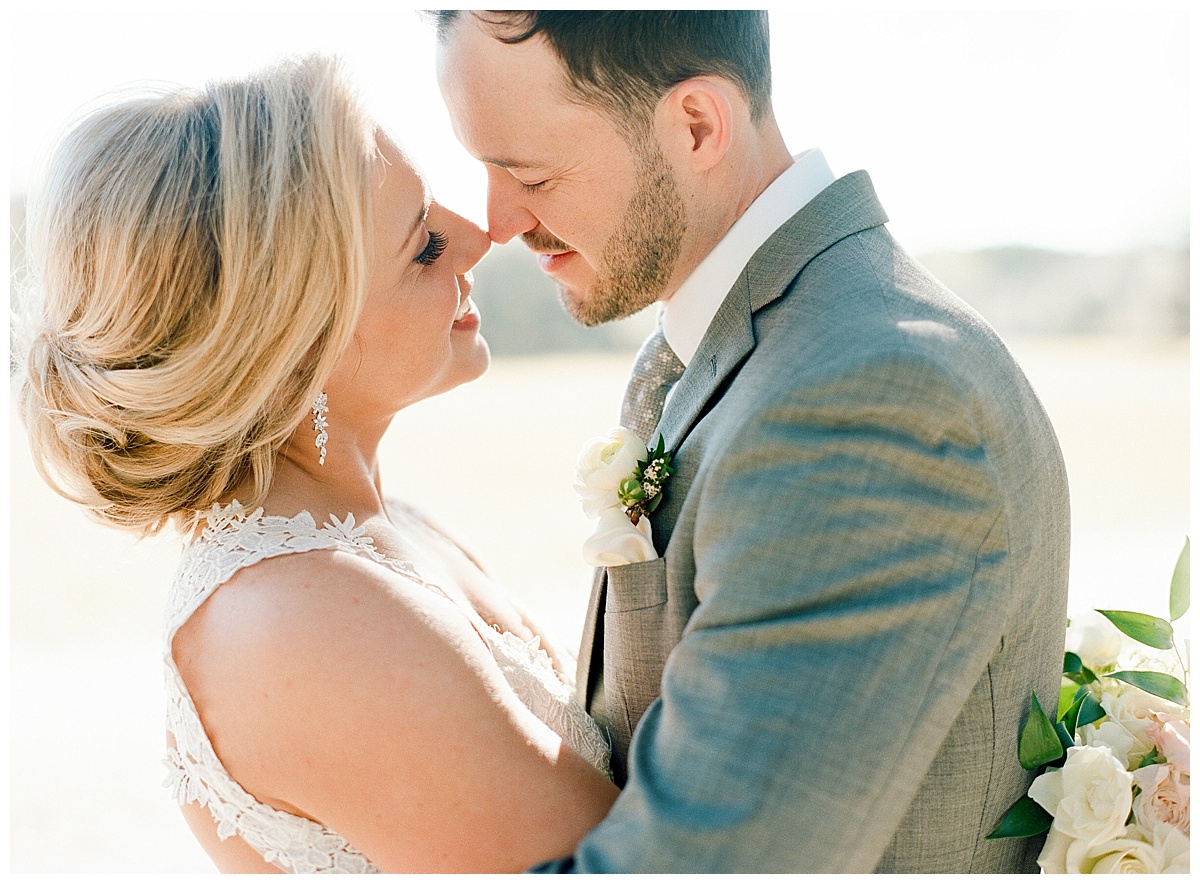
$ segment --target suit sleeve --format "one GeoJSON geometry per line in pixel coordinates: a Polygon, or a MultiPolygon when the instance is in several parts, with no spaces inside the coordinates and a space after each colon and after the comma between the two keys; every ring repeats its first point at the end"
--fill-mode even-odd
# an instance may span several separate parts
{"type": "Polygon", "coordinates": [[[721,450],[700,486],[694,545],[698,607],[664,669],[661,697],[650,707],[633,736],[628,784],[609,816],[580,843],[574,857],[546,864],[537,871],[616,872],[870,872],[880,860],[944,739],[1000,640],[1006,616],[1004,508],[971,400],[950,371],[908,353],[891,354],[777,397],[757,412],[721,450]]]}

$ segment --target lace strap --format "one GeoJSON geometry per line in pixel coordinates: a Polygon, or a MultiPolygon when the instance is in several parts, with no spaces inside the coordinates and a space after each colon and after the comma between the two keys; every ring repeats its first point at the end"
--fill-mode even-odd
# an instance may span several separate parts
{"type": "Polygon", "coordinates": [[[306,510],[294,517],[264,516],[261,507],[248,515],[237,501],[227,507],[215,506],[205,514],[206,523],[199,538],[184,549],[175,581],[168,596],[165,620],[165,637],[169,643],[175,632],[208,597],[238,571],[273,557],[316,550],[340,550],[367,558],[446,598],[450,598],[441,587],[425,579],[410,562],[390,559],[379,553],[365,527],[357,526],[352,512],[343,521],[332,515],[320,528],[306,510]]]}

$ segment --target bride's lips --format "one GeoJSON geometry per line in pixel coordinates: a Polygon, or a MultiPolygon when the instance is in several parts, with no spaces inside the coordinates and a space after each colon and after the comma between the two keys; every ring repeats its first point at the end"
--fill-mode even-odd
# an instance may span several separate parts
{"type": "Polygon", "coordinates": [[[561,269],[577,253],[573,251],[564,251],[560,252],[539,252],[537,255],[537,260],[541,269],[548,274],[552,274],[561,269]]]}
{"type": "Polygon", "coordinates": [[[480,324],[480,316],[473,301],[469,296],[460,304],[458,313],[452,326],[453,330],[457,330],[470,331],[478,328],[480,324]]]}

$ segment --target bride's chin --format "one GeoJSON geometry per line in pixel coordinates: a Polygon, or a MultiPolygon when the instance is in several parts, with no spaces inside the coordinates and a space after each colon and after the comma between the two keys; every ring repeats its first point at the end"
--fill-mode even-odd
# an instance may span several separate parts
{"type": "Polygon", "coordinates": [[[452,382],[448,389],[476,380],[486,373],[491,363],[490,349],[486,341],[481,334],[475,334],[467,347],[460,346],[456,347],[456,365],[452,377],[452,382]]]}
{"type": "Polygon", "coordinates": [[[474,335],[469,343],[460,338],[454,346],[450,360],[439,374],[426,380],[420,390],[410,393],[401,409],[413,404],[445,394],[464,384],[478,379],[490,368],[491,358],[490,350],[487,343],[481,335],[474,335]]]}
{"type": "Polygon", "coordinates": [[[477,372],[472,379],[477,378],[487,371],[490,366],[491,360],[491,356],[489,344],[481,333],[476,333],[473,343],[476,345],[472,354],[477,372]]]}

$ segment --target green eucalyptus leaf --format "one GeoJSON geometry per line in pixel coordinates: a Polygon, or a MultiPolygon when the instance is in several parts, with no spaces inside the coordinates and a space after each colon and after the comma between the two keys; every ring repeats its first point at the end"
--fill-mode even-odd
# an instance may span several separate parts
{"type": "Polygon", "coordinates": [[[1068,710],[1061,716],[1059,724],[1071,735],[1077,734],[1079,728],[1103,719],[1107,714],[1101,705],[1095,700],[1087,689],[1081,688],[1076,694],[1068,710]]]}
{"type": "Polygon", "coordinates": [[[1068,682],[1063,684],[1060,688],[1059,697],[1057,708],[1056,720],[1061,721],[1067,712],[1072,706],[1078,698],[1081,692],[1086,693],[1087,689],[1072,682],[1068,682]]]}
{"type": "Polygon", "coordinates": [[[1080,727],[1097,722],[1106,717],[1107,713],[1101,705],[1092,697],[1090,693],[1086,693],[1083,698],[1081,706],[1077,716],[1076,727],[1080,727]]]}
{"type": "Polygon", "coordinates": [[[1021,731],[1018,746],[1018,754],[1021,765],[1026,770],[1032,771],[1045,764],[1063,757],[1064,750],[1056,733],[1054,726],[1047,717],[1034,693],[1031,697],[1031,707],[1029,715],[1021,731]]]}
{"type": "Polygon", "coordinates": [[[989,840],[1030,837],[1048,832],[1054,818],[1031,798],[1025,796],[1015,802],[994,830],[985,837],[989,840]]]}
{"type": "Polygon", "coordinates": [[[1145,756],[1144,756],[1138,767],[1139,769],[1157,764],[1165,763],[1166,759],[1163,757],[1158,755],[1156,751],[1152,751],[1145,756]]]}
{"type": "Polygon", "coordinates": [[[1064,673],[1064,677],[1080,686],[1084,687],[1099,680],[1097,676],[1085,666],[1081,672],[1073,673],[1064,673]]]}
{"type": "Polygon", "coordinates": [[[1083,704],[1084,699],[1087,695],[1086,691],[1077,695],[1071,706],[1062,717],[1058,724],[1065,728],[1068,734],[1075,735],[1077,731],[1079,714],[1083,704]]]}
{"type": "Polygon", "coordinates": [[[1135,686],[1146,692],[1184,706],[1187,702],[1187,694],[1185,686],[1178,679],[1164,673],[1148,671],[1122,671],[1113,673],[1110,677],[1135,686]]]}
{"type": "Polygon", "coordinates": [[[1179,619],[1188,611],[1190,604],[1190,538],[1186,538],[1184,546],[1177,561],[1171,581],[1170,594],[1170,620],[1173,622],[1179,619]]]}
{"type": "Polygon", "coordinates": [[[1063,672],[1064,677],[1080,685],[1087,685],[1098,680],[1096,675],[1087,667],[1083,663],[1080,657],[1072,652],[1064,653],[1063,672]]]}
{"type": "Polygon", "coordinates": [[[1054,726],[1055,732],[1060,744],[1062,750],[1062,754],[1061,758],[1065,758],[1066,750],[1075,745],[1072,735],[1067,729],[1063,722],[1059,721],[1054,726]]]}
{"type": "Polygon", "coordinates": [[[1160,618],[1135,612],[1107,610],[1097,610],[1125,635],[1143,644],[1162,650],[1172,649],[1173,629],[1170,623],[1160,618]]]}

